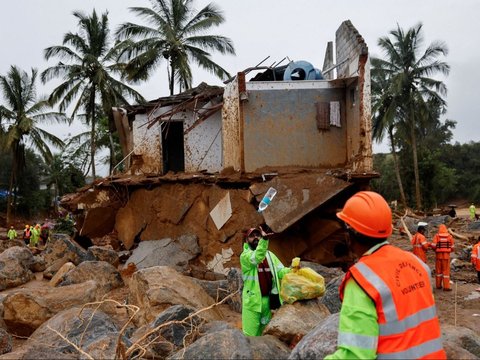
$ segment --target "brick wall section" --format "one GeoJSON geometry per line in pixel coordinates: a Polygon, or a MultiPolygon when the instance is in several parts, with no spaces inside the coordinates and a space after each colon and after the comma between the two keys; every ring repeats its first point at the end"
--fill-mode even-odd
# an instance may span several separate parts
{"type": "Polygon", "coordinates": [[[360,120],[358,136],[358,146],[354,151],[351,158],[353,172],[371,172],[373,168],[372,145],[371,98],[370,61],[368,53],[368,48],[363,38],[349,20],[343,22],[336,32],[336,60],[337,64],[348,58],[348,60],[337,68],[337,78],[342,78],[358,76],[358,85],[356,90],[359,100],[359,115],[360,120]]]}

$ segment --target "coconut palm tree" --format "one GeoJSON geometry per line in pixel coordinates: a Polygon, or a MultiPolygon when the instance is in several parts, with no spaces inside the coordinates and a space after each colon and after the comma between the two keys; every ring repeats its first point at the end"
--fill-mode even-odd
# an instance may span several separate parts
{"type": "MultiPolygon", "coordinates": [[[[50,99],[53,103],[58,103],[61,111],[65,111],[70,104],[74,103],[72,117],[76,115],[78,111],[82,110],[87,114],[86,123],[90,125],[91,141],[91,147],[90,151],[92,175],[94,180],[96,175],[95,162],[96,143],[95,138],[97,115],[95,110],[96,104],[100,103],[105,113],[111,113],[111,107],[124,105],[129,103],[128,97],[138,102],[144,101],[143,97],[136,91],[124,83],[116,79],[114,75],[121,77],[121,68],[116,61],[117,57],[116,48],[111,46],[109,36],[108,13],[104,13],[99,17],[94,9],[90,17],[81,12],[76,11],[72,14],[78,19],[79,33],[70,32],[64,35],[63,45],[50,47],[45,50],[45,57],[48,61],[51,57],[57,57],[62,60],[58,64],[47,69],[41,74],[42,81],[46,82],[54,78],[62,77],[63,82],[53,90],[50,99]]],[[[111,131],[115,128],[112,122],[111,131]]]]}
{"type": "Polygon", "coordinates": [[[390,82],[387,92],[396,99],[396,106],[399,114],[398,121],[408,129],[410,143],[412,151],[415,182],[415,193],[416,205],[418,209],[422,208],[418,162],[416,133],[417,129],[416,124],[420,119],[417,109],[424,107],[425,101],[434,98],[445,105],[444,97],[447,91],[445,84],[441,81],[430,77],[437,74],[449,75],[449,65],[437,58],[447,55],[448,50],[445,44],[439,41],[432,42],[422,53],[423,39],[422,24],[418,24],[406,32],[398,26],[389,33],[392,38],[387,36],[379,39],[378,44],[385,54],[385,59],[377,59],[377,66],[388,78],[390,82]]]}
{"type": "Polygon", "coordinates": [[[389,139],[394,165],[396,178],[400,194],[400,200],[405,209],[407,204],[405,193],[400,173],[400,167],[397,152],[395,137],[395,129],[399,120],[399,106],[397,97],[389,92],[389,84],[390,80],[387,73],[386,75],[378,64],[378,59],[372,58],[372,64],[371,77],[372,99],[373,129],[373,139],[381,142],[387,133],[389,139]]]}
{"type": "Polygon", "coordinates": [[[0,105],[0,120],[5,129],[2,143],[12,154],[12,163],[7,202],[7,223],[11,222],[12,206],[12,196],[18,179],[25,164],[25,146],[29,145],[46,159],[52,158],[52,154],[48,145],[50,143],[57,147],[63,147],[63,141],[37,126],[44,122],[49,121],[64,122],[68,121],[65,115],[57,112],[49,111],[51,107],[47,99],[37,99],[36,88],[35,84],[38,73],[36,69],[31,69],[31,75],[12,65],[6,76],[0,76],[0,88],[5,100],[5,105],[0,105]]]}
{"type": "Polygon", "coordinates": [[[184,91],[192,87],[191,62],[223,79],[229,76],[228,72],[212,60],[210,51],[217,51],[223,54],[236,54],[231,40],[223,36],[207,34],[205,33],[213,27],[222,24],[225,20],[217,6],[211,3],[198,12],[193,11],[193,0],[150,0],[153,8],[137,7],[129,8],[132,12],[146,20],[147,25],[139,25],[131,23],[125,23],[119,26],[116,32],[118,39],[123,41],[118,45],[122,52],[121,59],[126,60],[125,68],[129,79],[136,81],[147,80],[162,60],[168,61],[168,74],[170,95],[174,95],[174,85],[176,81],[184,91]]]}

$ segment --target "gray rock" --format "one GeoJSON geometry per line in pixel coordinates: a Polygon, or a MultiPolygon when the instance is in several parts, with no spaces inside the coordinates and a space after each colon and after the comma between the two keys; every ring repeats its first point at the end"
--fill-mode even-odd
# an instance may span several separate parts
{"type": "MultiPolygon", "coordinates": [[[[191,277],[185,276],[181,274],[173,268],[165,266],[156,266],[137,271],[132,276],[129,283],[129,300],[131,304],[138,306],[140,310],[137,316],[134,320],[136,325],[139,326],[152,322],[159,314],[170,306],[178,304],[192,307],[197,310],[205,308],[215,303],[213,299],[205,292],[202,287],[193,281],[191,277]]],[[[202,312],[201,316],[209,321],[222,319],[222,316],[218,310],[215,308],[202,312]]]]}
{"type": "Polygon", "coordinates": [[[168,357],[167,359],[235,359],[253,359],[253,353],[248,340],[240,330],[234,329],[207,334],[189,346],[168,357]]]}
{"type": "Polygon", "coordinates": [[[199,328],[199,333],[203,336],[207,334],[224,331],[227,330],[234,330],[235,328],[233,325],[227,322],[223,321],[212,321],[210,322],[204,322],[199,328]]]}
{"type": "Polygon", "coordinates": [[[238,268],[231,268],[227,275],[228,291],[229,294],[238,293],[227,300],[227,302],[231,309],[239,313],[243,312],[242,311],[242,300],[243,280],[242,271],[238,268]]]}
{"type": "Polygon", "coordinates": [[[51,235],[45,249],[42,253],[42,255],[45,259],[47,268],[59,259],[66,259],[61,265],[57,267],[57,270],[65,263],[69,261],[77,265],[84,261],[91,260],[95,260],[84,249],[67,235],[65,234],[56,233],[51,235]]]}
{"type": "Polygon", "coordinates": [[[179,271],[185,270],[189,260],[192,259],[199,255],[201,250],[198,244],[198,238],[194,235],[184,235],[174,240],[169,238],[158,240],[143,241],[139,243],[138,247],[134,250],[131,256],[126,262],[127,264],[131,262],[136,264],[137,269],[142,269],[155,266],[170,266],[179,271]]]}
{"type": "Polygon", "coordinates": [[[36,346],[31,346],[27,347],[23,346],[19,349],[13,352],[0,356],[0,359],[11,360],[33,360],[31,359],[40,360],[77,360],[79,357],[75,354],[70,354],[62,353],[45,345],[39,344],[34,345],[36,346]]]}
{"type": "Polygon", "coordinates": [[[7,295],[3,301],[4,311],[3,317],[8,330],[13,333],[22,336],[28,336],[41,325],[56,314],[70,307],[82,305],[88,302],[92,302],[100,299],[106,292],[95,281],[91,280],[83,283],[67,286],[60,288],[53,288],[49,287],[45,288],[20,289],[7,295]]]}
{"type": "MultiPolygon", "coordinates": [[[[99,359],[114,359],[115,355],[119,331],[112,319],[104,313],[98,310],[94,311],[88,308],[84,309],[80,314],[80,308],[71,308],[59,313],[46,322],[35,331],[28,340],[30,347],[33,347],[39,342],[50,347],[63,354],[79,354],[74,348],[52,330],[59,332],[71,342],[75,344],[94,358],[99,359]]],[[[130,341],[124,337],[120,339],[127,347],[130,346],[130,341]]]]}
{"type": "MultiPolygon", "coordinates": [[[[186,345],[192,344],[196,337],[196,333],[195,328],[201,325],[205,321],[197,316],[184,323],[175,323],[167,325],[156,332],[148,336],[148,340],[151,344],[147,349],[153,358],[166,358],[170,353],[175,352],[186,345]],[[161,339],[161,341],[153,341],[156,339],[161,339]]],[[[160,314],[154,322],[150,324],[149,329],[153,329],[171,321],[182,321],[194,312],[195,309],[181,305],[174,305],[160,314]]]]}
{"type": "Polygon", "coordinates": [[[229,285],[227,280],[218,280],[214,281],[204,280],[193,278],[191,279],[203,288],[211,297],[217,301],[220,301],[230,294],[228,289],[229,285]]]}
{"type": "Polygon", "coordinates": [[[75,284],[79,284],[89,280],[94,280],[107,291],[117,288],[123,285],[123,280],[118,270],[108,263],[103,261],[86,261],[81,263],[76,267],[68,272],[63,276],[62,280],[58,286],[65,286],[75,284]]]}
{"type": "Polygon", "coordinates": [[[445,342],[444,346],[447,353],[447,358],[460,358],[460,356],[457,351],[459,347],[464,350],[462,353],[468,352],[474,356],[478,356],[480,353],[480,334],[476,333],[470,329],[463,327],[457,326],[457,327],[450,325],[442,326],[442,339],[448,340],[448,344],[445,342]]]}
{"type": "Polygon", "coordinates": [[[34,275],[30,269],[34,265],[35,261],[33,255],[29,249],[25,247],[14,246],[14,247],[9,248],[0,254],[0,290],[18,286],[23,284],[33,279],[34,275]]]}
{"type": "Polygon", "coordinates": [[[320,303],[319,298],[310,300],[298,301],[293,304],[285,304],[278,309],[269,323],[266,327],[263,333],[265,335],[269,334],[289,345],[298,343],[299,340],[318,325],[321,321],[331,314],[325,305],[320,303]]]}
{"type": "Polygon", "coordinates": [[[67,257],[63,257],[58,259],[57,259],[49,266],[43,271],[43,278],[48,279],[52,279],[54,276],[65,264],[70,262],[67,257]]]}
{"type": "Polygon", "coordinates": [[[252,359],[288,359],[291,351],[284,343],[275,337],[271,335],[263,335],[265,336],[253,337],[247,337],[249,343],[252,351],[252,359]]]}
{"type": "Polygon", "coordinates": [[[46,262],[42,255],[35,255],[34,258],[34,262],[30,268],[32,272],[43,272],[46,268],[46,262]]]}
{"type": "Polygon", "coordinates": [[[118,266],[120,262],[118,253],[114,250],[112,248],[99,246],[93,246],[89,247],[87,252],[88,252],[89,257],[91,257],[95,260],[100,261],[104,261],[109,263],[115,267],[117,267],[118,266]]]}
{"type": "Polygon", "coordinates": [[[8,353],[12,351],[12,338],[8,332],[4,329],[0,327],[0,355],[3,354],[8,353]]]}
{"type": "Polygon", "coordinates": [[[338,326],[339,320],[339,314],[337,313],[329,316],[303,338],[295,347],[290,354],[289,359],[322,359],[327,355],[335,352],[337,345],[338,326]]]}
{"type": "Polygon", "coordinates": [[[324,295],[320,299],[321,303],[325,305],[332,314],[340,311],[341,307],[341,302],[339,296],[339,287],[343,279],[343,276],[339,276],[333,279],[326,285],[326,289],[324,295]]]}

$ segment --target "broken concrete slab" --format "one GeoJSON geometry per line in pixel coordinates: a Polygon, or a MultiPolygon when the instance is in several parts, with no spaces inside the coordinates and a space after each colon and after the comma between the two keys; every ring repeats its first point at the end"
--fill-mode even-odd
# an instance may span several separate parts
{"type": "Polygon", "coordinates": [[[232,209],[230,199],[230,195],[228,190],[225,195],[218,203],[210,213],[210,216],[215,224],[217,230],[220,230],[223,226],[230,218],[232,215],[232,209]]]}
{"type": "Polygon", "coordinates": [[[194,235],[183,235],[176,239],[167,238],[159,240],[144,241],[140,242],[138,247],[133,252],[129,259],[128,259],[125,264],[134,263],[138,269],[142,269],[154,266],[171,266],[181,271],[185,268],[189,261],[200,254],[201,250],[198,244],[197,237],[194,235]]]}

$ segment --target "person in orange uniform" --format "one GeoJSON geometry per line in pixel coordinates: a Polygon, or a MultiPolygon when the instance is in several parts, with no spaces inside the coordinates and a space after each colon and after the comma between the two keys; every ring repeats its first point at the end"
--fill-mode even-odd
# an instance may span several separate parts
{"type": "MultiPolygon", "coordinates": [[[[480,285],[480,236],[478,239],[478,243],[473,246],[471,254],[471,261],[477,272],[478,282],[480,285]]],[[[480,287],[475,290],[480,291],[480,287]]]]}
{"type": "Polygon", "coordinates": [[[417,231],[412,238],[411,242],[413,249],[411,251],[425,263],[427,262],[427,258],[426,253],[427,250],[430,246],[427,241],[425,235],[424,237],[425,232],[425,228],[428,224],[424,222],[419,222],[418,225],[417,231]]]}
{"type": "Polygon", "coordinates": [[[438,233],[434,237],[431,244],[432,248],[435,250],[436,256],[435,272],[436,274],[436,289],[442,289],[442,283],[443,285],[443,291],[451,291],[450,282],[450,254],[454,248],[454,242],[453,238],[449,233],[446,225],[442,224],[439,227],[438,233]]]}
{"type": "Polygon", "coordinates": [[[324,358],[330,359],[446,359],[446,354],[443,348],[440,327],[431,286],[431,275],[429,267],[414,254],[389,244],[387,240],[392,233],[392,214],[389,205],[380,194],[369,191],[361,191],[351,197],[337,216],[344,223],[350,250],[360,259],[347,271],[339,290],[342,303],[339,321],[339,328],[336,352],[324,358]]]}

